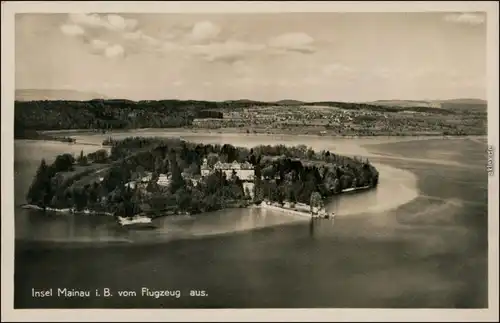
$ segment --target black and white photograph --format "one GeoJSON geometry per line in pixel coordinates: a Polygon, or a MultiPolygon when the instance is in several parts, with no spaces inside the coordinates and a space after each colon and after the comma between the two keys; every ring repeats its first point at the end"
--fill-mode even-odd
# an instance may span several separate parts
{"type": "MultiPolygon", "coordinates": [[[[311,309],[310,314],[289,319],[312,320],[315,310],[403,309],[400,320],[415,320],[411,310],[476,310],[476,319],[498,320],[498,110],[498,2],[451,2],[432,10],[432,2],[367,3],[359,2],[295,2],[169,2],[82,2],[26,4],[2,1],[2,299],[11,285],[9,318],[18,311],[66,310],[64,320],[82,320],[88,311],[100,309],[218,310],[209,315],[198,311],[199,319],[227,320],[224,309],[311,309]],[[4,277],[6,262],[13,272],[4,277]]],[[[333,314],[323,320],[341,319],[333,314]]],[[[355,320],[345,313],[341,320],[355,320]]]]}

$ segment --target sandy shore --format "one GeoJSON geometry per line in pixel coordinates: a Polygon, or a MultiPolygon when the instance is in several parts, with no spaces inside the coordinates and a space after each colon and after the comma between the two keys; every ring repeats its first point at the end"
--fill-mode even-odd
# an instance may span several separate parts
{"type": "Polygon", "coordinates": [[[312,214],[309,212],[301,211],[289,208],[281,207],[265,203],[262,203],[259,205],[252,206],[255,208],[260,209],[266,209],[280,212],[285,213],[291,215],[295,215],[310,219],[312,218],[312,214]]]}

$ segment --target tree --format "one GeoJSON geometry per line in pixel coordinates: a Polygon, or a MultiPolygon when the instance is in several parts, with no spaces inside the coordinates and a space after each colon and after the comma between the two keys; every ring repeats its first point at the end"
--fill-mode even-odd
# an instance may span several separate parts
{"type": "Polygon", "coordinates": [[[219,160],[219,159],[218,155],[214,154],[209,154],[207,158],[207,163],[210,168],[214,168],[213,167],[219,160]]]}
{"type": "Polygon", "coordinates": [[[252,197],[251,192],[248,186],[246,188],[245,186],[244,192],[245,190],[245,195],[247,198],[251,198],[252,197]]]}
{"type": "Polygon", "coordinates": [[[145,170],[143,166],[142,165],[138,165],[136,168],[136,171],[138,179],[142,179],[145,175],[145,170]]]}
{"type": "Polygon", "coordinates": [[[161,174],[164,169],[164,166],[162,158],[160,156],[156,156],[155,158],[154,165],[154,172],[161,174]]]}
{"type": "Polygon", "coordinates": [[[200,164],[199,166],[196,162],[192,162],[187,171],[189,173],[193,175],[197,175],[200,174],[201,170],[200,169],[200,164]]]}
{"type": "Polygon", "coordinates": [[[191,193],[191,201],[190,208],[192,212],[204,211],[204,207],[203,200],[204,197],[203,192],[196,188],[193,188],[190,193],[191,193]]]}
{"type": "Polygon", "coordinates": [[[73,190],[73,194],[72,194],[74,197],[75,206],[77,210],[81,210],[87,206],[87,197],[85,193],[79,188],[74,188],[73,190]]]}
{"type": "Polygon", "coordinates": [[[171,184],[170,186],[173,193],[182,187],[186,185],[182,176],[182,172],[177,163],[177,159],[175,155],[176,154],[172,154],[170,160],[171,180],[171,184]]]}
{"type": "Polygon", "coordinates": [[[96,163],[106,163],[108,160],[109,154],[108,156],[108,151],[104,149],[99,149],[101,150],[96,151],[95,160],[96,163]]]}
{"type": "Polygon", "coordinates": [[[270,165],[271,166],[266,167],[263,169],[262,169],[261,173],[264,178],[269,179],[274,178],[276,174],[276,168],[275,170],[274,166],[270,165]]]}
{"type": "Polygon", "coordinates": [[[295,204],[297,201],[296,194],[294,190],[293,189],[289,189],[287,193],[288,193],[288,199],[290,202],[291,203],[295,204]]]}
{"type": "Polygon", "coordinates": [[[67,154],[58,155],[55,160],[53,164],[52,163],[51,168],[53,168],[54,172],[62,172],[71,171],[73,168],[73,163],[75,162],[74,158],[71,154],[65,153],[67,154]]]}
{"type": "Polygon", "coordinates": [[[233,169],[231,175],[231,181],[236,182],[239,178],[235,169],[233,169]]]}
{"type": "Polygon", "coordinates": [[[352,176],[348,175],[349,174],[345,174],[340,177],[340,185],[342,190],[348,188],[352,187],[352,180],[353,180],[352,176]]]}
{"type": "Polygon", "coordinates": [[[335,178],[334,180],[333,187],[333,193],[336,194],[340,193],[342,188],[341,189],[341,184],[339,180],[340,179],[335,178]]]}
{"type": "Polygon", "coordinates": [[[323,201],[321,196],[319,192],[313,192],[311,195],[310,202],[311,211],[314,207],[318,208],[322,207],[323,201]]]}
{"type": "Polygon", "coordinates": [[[42,159],[38,168],[34,179],[27,194],[27,201],[29,204],[33,204],[41,206],[45,208],[50,202],[52,198],[51,193],[51,179],[52,175],[50,170],[46,163],[45,159],[42,159]]]}
{"type": "Polygon", "coordinates": [[[77,160],[78,164],[81,166],[86,166],[88,165],[88,161],[86,156],[84,155],[83,150],[81,150],[80,155],[77,160]]]}
{"type": "Polygon", "coordinates": [[[276,201],[281,204],[283,204],[285,197],[284,191],[283,190],[281,186],[278,186],[276,190],[276,201]]]}
{"type": "Polygon", "coordinates": [[[227,163],[228,161],[228,156],[225,154],[221,154],[219,157],[219,161],[222,163],[227,163]]]}
{"type": "Polygon", "coordinates": [[[312,160],[314,157],[315,153],[313,149],[309,148],[307,151],[306,155],[307,157],[307,159],[312,160]]]}
{"type": "Polygon", "coordinates": [[[333,192],[335,188],[335,179],[333,173],[327,172],[324,177],[323,179],[323,183],[327,191],[333,192]]]}

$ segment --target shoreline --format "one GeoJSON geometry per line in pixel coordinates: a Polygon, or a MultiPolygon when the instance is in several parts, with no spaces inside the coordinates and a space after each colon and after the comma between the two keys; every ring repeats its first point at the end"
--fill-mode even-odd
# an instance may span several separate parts
{"type": "Polygon", "coordinates": [[[265,203],[267,202],[262,202],[261,204],[252,206],[252,208],[259,209],[267,209],[275,211],[282,212],[286,213],[290,215],[295,215],[307,218],[312,219],[314,218],[311,213],[311,212],[302,211],[295,209],[289,208],[282,206],[281,207],[276,205],[270,204],[265,203]]]}
{"type": "MultiPolygon", "coordinates": [[[[134,214],[132,217],[126,217],[118,216],[114,213],[98,211],[86,209],[78,211],[74,208],[59,209],[46,206],[45,211],[48,212],[64,214],[86,215],[103,216],[108,216],[125,218],[146,217],[153,220],[159,218],[174,216],[190,216],[209,213],[209,212],[192,213],[186,212],[182,212],[174,214],[167,214],[156,216],[150,216],[143,213],[134,214]]],[[[261,202],[260,204],[250,203],[250,205],[243,207],[229,207],[214,211],[244,208],[248,209],[255,208],[266,208],[281,211],[287,211],[294,212],[303,216],[313,217],[308,212],[302,211],[296,209],[278,206],[261,202]]],[[[363,186],[365,187],[348,188],[343,190],[338,195],[353,193],[359,191],[366,191],[377,187],[363,186]]],[[[17,207],[24,209],[30,209],[39,211],[43,211],[45,209],[37,205],[29,204],[22,204],[17,207]]],[[[328,198],[328,200],[334,197],[332,196],[328,198]]]]}
{"type": "MultiPolygon", "coordinates": [[[[114,216],[114,214],[109,212],[103,212],[86,209],[82,210],[83,211],[78,211],[74,208],[56,209],[58,208],[45,207],[45,211],[56,213],[69,214],[89,215],[104,216],[114,216]]],[[[23,209],[31,209],[40,211],[44,211],[44,208],[41,207],[37,205],[29,204],[22,204],[18,206],[23,209]]]]}
{"type": "Polygon", "coordinates": [[[39,139],[27,138],[15,138],[14,140],[30,142],[40,142],[55,143],[59,143],[71,145],[79,145],[92,146],[105,148],[109,148],[111,146],[104,146],[100,144],[87,142],[81,142],[75,141],[71,142],[63,141],[55,139],[51,139],[43,138],[39,139]]]}
{"type": "Polygon", "coordinates": [[[399,135],[384,134],[362,135],[322,134],[318,134],[302,133],[301,131],[267,132],[263,131],[259,132],[252,132],[248,133],[238,128],[224,128],[221,130],[190,128],[136,128],[132,129],[118,129],[109,131],[104,133],[94,131],[87,129],[75,129],[45,130],[39,132],[45,134],[66,134],[71,136],[84,135],[90,135],[103,136],[117,134],[137,133],[151,131],[149,132],[170,133],[182,133],[206,135],[230,135],[265,136],[273,135],[296,136],[298,135],[307,137],[318,138],[355,139],[374,139],[387,137],[388,138],[434,139],[480,138],[488,138],[487,134],[446,135],[434,133],[425,134],[419,133],[411,133],[399,135]]]}

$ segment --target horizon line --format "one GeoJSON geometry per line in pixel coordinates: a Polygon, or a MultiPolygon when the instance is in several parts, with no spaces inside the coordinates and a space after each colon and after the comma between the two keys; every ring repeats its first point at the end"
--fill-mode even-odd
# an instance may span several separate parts
{"type": "Polygon", "coordinates": [[[100,95],[93,98],[84,100],[78,100],[61,98],[57,99],[47,99],[21,100],[15,99],[14,101],[77,101],[108,100],[117,100],[137,102],[146,101],[194,101],[217,102],[246,101],[266,103],[278,103],[282,101],[295,101],[299,103],[337,102],[352,103],[373,103],[381,101],[411,101],[432,102],[439,101],[462,100],[478,100],[487,102],[487,99],[476,97],[465,97],[443,98],[436,98],[432,99],[428,98],[416,99],[386,98],[367,100],[362,101],[326,99],[320,100],[304,100],[289,98],[267,101],[269,100],[265,100],[244,98],[219,100],[207,99],[188,99],[174,98],[152,99],[131,99],[116,97],[110,97],[110,96],[94,92],[90,92],[71,89],[47,89],[25,88],[20,89],[15,89],[15,91],[71,91],[82,94],[95,94],[100,95]]]}

